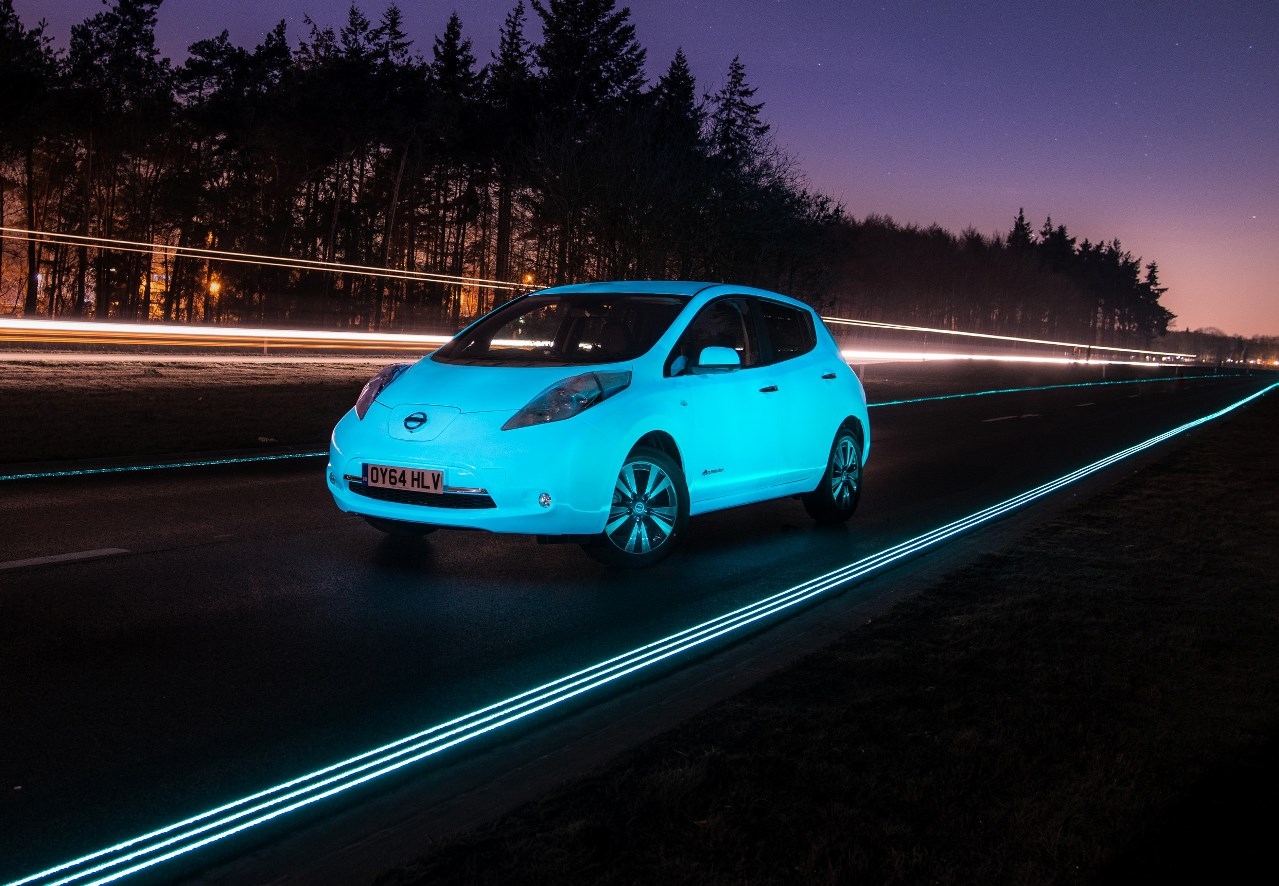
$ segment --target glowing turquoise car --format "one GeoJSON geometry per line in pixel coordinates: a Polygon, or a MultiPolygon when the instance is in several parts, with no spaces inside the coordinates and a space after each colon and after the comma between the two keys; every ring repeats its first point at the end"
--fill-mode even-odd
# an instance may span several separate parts
{"type": "Polygon", "coordinates": [[[864,390],[815,311],[801,302],[776,293],[730,285],[681,282],[613,282],[562,286],[517,297],[471,324],[440,349],[412,364],[389,365],[371,380],[332,434],[326,481],[337,505],[387,532],[421,534],[441,528],[532,534],[546,541],[575,541],[600,561],[623,567],[646,567],[668,556],[680,541],[691,515],[787,496],[800,496],[810,516],[820,521],[847,521],[857,506],[870,437],[864,390]]]}

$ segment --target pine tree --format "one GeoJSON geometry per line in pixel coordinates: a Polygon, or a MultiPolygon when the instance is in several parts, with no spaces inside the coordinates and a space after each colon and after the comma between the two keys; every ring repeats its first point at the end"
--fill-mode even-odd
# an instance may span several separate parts
{"type": "Polygon", "coordinates": [[[535,58],[540,69],[544,100],[550,112],[586,123],[599,115],[625,106],[637,98],[644,83],[645,50],[638,44],[628,8],[616,9],[614,0],[549,0],[545,5],[539,0],[532,0],[532,6],[542,20],[542,41],[535,49],[535,58]]]}
{"type": "Polygon", "coordinates": [[[758,89],[747,84],[744,65],[738,56],[730,64],[727,81],[719,91],[709,98],[713,106],[710,117],[710,150],[726,175],[745,177],[759,171],[762,163],[769,155],[771,147],[766,139],[771,127],[761,119],[764,102],[751,102],[758,89]]]}
{"type": "Polygon", "coordinates": [[[698,148],[703,142],[702,132],[705,122],[706,114],[704,106],[696,100],[696,82],[682,48],[676,51],[669,68],[658,80],[650,94],[656,114],[657,122],[660,133],[671,142],[698,148]]]}
{"type": "Polygon", "coordinates": [[[1019,208],[1018,215],[1011,230],[1007,236],[1006,243],[1010,249],[1021,251],[1029,250],[1033,245],[1031,228],[1025,218],[1024,208],[1019,208]]]}

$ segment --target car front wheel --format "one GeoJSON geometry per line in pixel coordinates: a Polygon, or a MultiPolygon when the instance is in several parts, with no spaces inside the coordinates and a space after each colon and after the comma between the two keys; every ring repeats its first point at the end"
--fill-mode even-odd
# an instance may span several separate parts
{"type": "Polygon", "coordinates": [[[822,480],[815,490],[802,497],[803,504],[809,515],[817,521],[830,523],[847,521],[856,510],[860,497],[862,482],[861,445],[858,438],[845,426],[836,435],[822,480]]]}
{"type": "Polygon", "coordinates": [[[667,557],[681,540],[689,515],[689,503],[686,482],[679,465],[664,452],[648,447],[636,447],[626,458],[615,480],[608,519],[603,533],[583,548],[594,558],[608,565],[625,568],[641,568],[653,565],[667,557]]]}

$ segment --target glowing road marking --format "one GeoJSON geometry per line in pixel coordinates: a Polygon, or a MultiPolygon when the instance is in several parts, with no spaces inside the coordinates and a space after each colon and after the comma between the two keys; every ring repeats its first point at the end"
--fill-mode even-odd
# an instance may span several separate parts
{"type": "Polygon", "coordinates": [[[0,571],[44,565],[79,561],[120,555],[129,553],[127,549],[113,548],[100,549],[31,558],[4,562],[0,562],[0,571]]]}
{"type": "MultiPolygon", "coordinates": [[[[1226,379],[1243,377],[1237,374],[1230,375],[1198,376],[1185,377],[1167,376],[1157,378],[1067,383],[1040,386],[994,389],[982,391],[957,393],[881,402],[868,404],[868,408],[905,405],[927,402],[960,399],[974,397],[1013,393],[1021,393],[1074,388],[1088,388],[1112,385],[1143,384],[1167,381],[1175,381],[1210,378],[1215,379],[1226,379]]],[[[1133,397],[1140,396],[1134,393],[1133,397]]]]}
{"type": "MultiPolygon", "coordinates": [[[[288,460],[322,458],[329,454],[327,450],[306,452],[188,460],[180,462],[150,463],[146,464],[0,474],[0,482],[8,481],[140,472],[180,468],[241,464],[288,460]]],[[[868,408],[895,406],[1000,394],[1032,392],[1069,388],[1145,383],[1181,380],[1176,377],[1058,384],[1043,386],[997,389],[922,397],[868,404],[868,408]]],[[[1194,378],[1224,379],[1243,377],[1238,375],[1195,376],[1194,378]]]]}
{"type": "Polygon", "coordinates": [[[84,884],[96,886],[129,876],[385,775],[732,633],[877,572],[1047,496],[1174,437],[1227,414],[1279,388],[1278,382],[1215,412],[1183,424],[1035,488],[748,605],[418,733],[160,829],[11,882],[8,886],[84,884]]]}
{"type": "Polygon", "coordinates": [[[181,468],[202,467],[317,458],[327,456],[327,451],[313,452],[283,453],[236,457],[221,457],[173,462],[153,463],[133,465],[67,469],[4,474],[0,474],[0,482],[4,481],[70,477],[138,472],[181,468]]]}

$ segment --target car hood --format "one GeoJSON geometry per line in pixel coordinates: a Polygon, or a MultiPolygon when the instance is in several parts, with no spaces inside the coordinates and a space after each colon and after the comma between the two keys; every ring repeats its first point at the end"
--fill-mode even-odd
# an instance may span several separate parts
{"type": "Polygon", "coordinates": [[[438,363],[427,357],[414,364],[377,397],[377,402],[389,408],[407,404],[443,406],[457,409],[462,413],[505,411],[513,412],[524,406],[538,394],[558,381],[593,371],[611,370],[630,367],[613,364],[606,366],[485,366],[438,363]]]}

